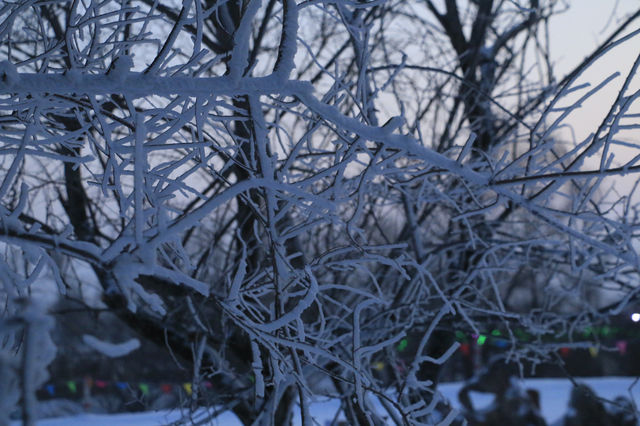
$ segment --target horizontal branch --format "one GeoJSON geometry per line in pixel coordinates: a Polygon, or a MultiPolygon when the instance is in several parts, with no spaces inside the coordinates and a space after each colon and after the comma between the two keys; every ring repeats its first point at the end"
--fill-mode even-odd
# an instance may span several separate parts
{"type": "Polygon", "coordinates": [[[54,74],[16,73],[7,78],[7,74],[0,76],[0,94],[30,94],[39,93],[62,94],[76,93],[92,95],[103,94],[126,94],[130,96],[139,97],[154,95],[167,95],[208,96],[212,95],[227,96],[238,96],[252,94],[268,95],[273,94],[287,95],[295,92],[305,86],[311,86],[305,82],[277,80],[276,76],[256,77],[246,77],[235,81],[227,76],[205,78],[184,76],[158,77],[132,72],[124,75],[114,76],[110,74],[95,75],[74,73],[70,74],[54,74]]]}
{"type": "Polygon", "coordinates": [[[540,175],[534,175],[491,181],[490,186],[518,185],[530,182],[537,182],[551,180],[565,180],[583,178],[587,179],[594,178],[599,178],[611,176],[623,176],[630,174],[640,173],[640,165],[634,166],[625,166],[610,168],[594,170],[574,171],[565,171],[553,173],[549,173],[540,175]]]}

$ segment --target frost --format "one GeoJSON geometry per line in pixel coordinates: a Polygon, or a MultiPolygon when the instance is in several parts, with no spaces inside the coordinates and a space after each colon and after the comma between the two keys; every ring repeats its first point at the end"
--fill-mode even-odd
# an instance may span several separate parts
{"type": "Polygon", "coordinates": [[[0,84],[12,85],[18,82],[19,79],[19,75],[14,64],[9,61],[5,60],[0,62],[0,84]]]}
{"type": "Polygon", "coordinates": [[[116,58],[107,72],[107,75],[111,78],[120,83],[124,82],[127,76],[129,76],[133,68],[134,64],[132,56],[128,55],[123,55],[116,58]]]}

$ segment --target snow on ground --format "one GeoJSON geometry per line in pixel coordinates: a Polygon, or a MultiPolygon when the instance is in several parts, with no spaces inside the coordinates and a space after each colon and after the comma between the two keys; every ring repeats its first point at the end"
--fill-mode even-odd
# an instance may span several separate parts
{"type": "MultiPolygon", "coordinates": [[[[180,419],[182,414],[178,411],[167,411],[105,415],[83,414],[70,417],[43,420],[38,422],[38,426],[78,426],[82,425],[101,426],[122,426],[126,425],[145,426],[165,425],[180,419]]],[[[555,423],[565,414],[568,404],[570,391],[572,386],[571,382],[565,379],[546,379],[527,379],[523,381],[523,387],[537,389],[540,393],[542,414],[550,425],[555,423]]],[[[640,382],[635,386],[636,378],[618,377],[605,377],[601,378],[577,378],[576,380],[591,386],[600,397],[611,400],[618,395],[633,396],[636,404],[640,403],[640,382]]],[[[318,424],[324,425],[332,420],[339,407],[339,403],[333,400],[311,404],[311,413],[318,424]]],[[[440,384],[440,392],[451,401],[454,407],[460,407],[457,398],[457,394],[462,382],[440,384]]],[[[227,412],[222,414],[208,424],[224,426],[242,425],[233,414],[227,412]]],[[[492,399],[490,395],[475,393],[471,394],[475,406],[481,408],[490,404],[492,399]]],[[[18,426],[20,422],[13,422],[11,426],[18,426]]],[[[200,416],[196,414],[194,420],[194,424],[200,416]]],[[[295,424],[299,424],[299,416],[295,424]]]]}
{"type": "MultiPolygon", "coordinates": [[[[37,422],[37,426],[147,426],[151,426],[168,425],[181,419],[182,415],[179,410],[168,411],[165,410],[154,412],[113,414],[109,415],[105,414],[82,414],[69,417],[62,417],[50,419],[44,419],[37,422]]],[[[206,425],[214,426],[242,426],[236,416],[231,413],[227,412],[221,414],[206,425]]],[[[193,415],[193,424],[197,424],[201,416],[202,412],[193,415]]],[[[18,426],[22,424],[19,420],[11,423],[11,426],[18,426]]]]}

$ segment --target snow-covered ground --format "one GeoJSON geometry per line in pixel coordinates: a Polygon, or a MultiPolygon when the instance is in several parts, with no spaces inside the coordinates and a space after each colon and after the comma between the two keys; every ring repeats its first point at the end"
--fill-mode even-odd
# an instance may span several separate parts
{"type": "MultiPolygon", "coordinates": [[[[164,425],[180,419],[181,415],[179,411],[161,411],[133,414],[103,415],[94,415],[86,414],[60,418],[41,420],[37,425],[46,426],[77,426],[81,425],[102,426],[121,426],[125,425],[148,426],[164,425]]],[[[558,379],[528,379],[523,382],[524,387],[538,390],[541,397],[541,407],[543,415],[549,424],[556,423],[565,414],[568,404],[570,391],[572,384],[568,380],[558,379]]],[[[640,404],[640,382],[635,386],[635,378],[606,377],[602,378],[593,378],[577,379],[593,388],[596,393],[603,398],[612,399],[618,395],[633,396],[635,402],[640,404]]],[[[338,401],[327,401],[312,404],[311,413],[318,424],[324,425],[332,420],[338,408],[338,401]]],[[[441,384],[440,391],[452,402],[455,407],[459,407],[457,395],[461,382],[441,384]]],[[[232,413],[223,413],[210,423],[210,425],[235,426],[241,424],[232,413]]],[[[480,407],[489,405],[491,401],[491,396],[477,393],[471,395],[475,406],[480,407]]],[[[11,426],[17,426],[20,422],[14,422],[11,426]]],[[[194,423],[199,419],[195,418],[194,423]]]]}

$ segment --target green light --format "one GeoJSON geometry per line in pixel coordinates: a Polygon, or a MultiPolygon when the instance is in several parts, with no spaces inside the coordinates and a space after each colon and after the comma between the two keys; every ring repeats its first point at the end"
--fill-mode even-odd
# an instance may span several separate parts
{"type": "Polygon", "coordinates": [[[77,392],[77,388],[75,382],[73,381],[69,381],[65,384],[67,384],[67,386],[72,393],[76,393],[77,392]]]}
{"type": "Polygon", "coordinates": [[[484,335],[480,335],[477,339],[477,344],[481,346],[486,342],[487,337],[484,335]]]}
{"type": "Polygon", "coordinates": [[[399,343],[397,346],[397,350],[400,352],[404,351],[407,348],[408,344],[408,340],[405,338],[403,338],[399,343]]]}
{"type": "Polygon", "coordinates": [[[460,331],[456,331],[455,334],[456,338],[459,340],[465,340],[466,338],[465,334],[464,333],[460,331]]]}
{"type": "Polygon", "coordinates": [[[500,331],[496,329],[497,330],[494,330],[490,333],[494,336],[500,336],[501,334],[501,332],[500,331]]]}
{"type": "Polygon", "coordinates": [[[149,391],[149,387],[148,385],[144,383],[140,383],[139,385],[139,389],[141,390],[143,395],[148,395],[149,391]]]}

